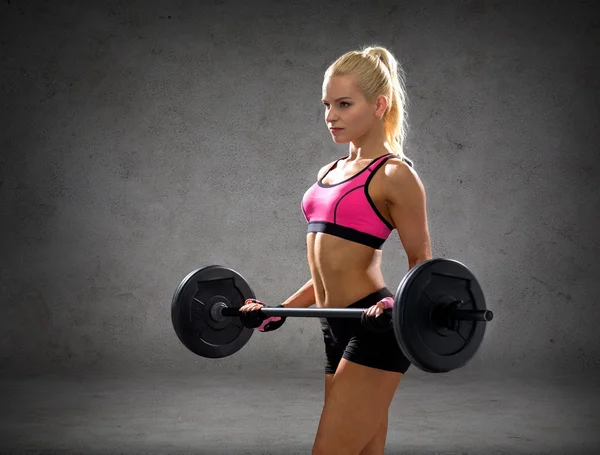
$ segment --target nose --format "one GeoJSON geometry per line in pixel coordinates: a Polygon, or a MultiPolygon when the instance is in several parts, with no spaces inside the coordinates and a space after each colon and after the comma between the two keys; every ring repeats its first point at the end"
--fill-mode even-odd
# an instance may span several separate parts
{"type": "Polygon", "coordinates": [[[333,121],[337,119],[337,115],[334,113],[333,109],[329,109],[326,114],[325,118],[327,123],[329,124],[333,121]]]}

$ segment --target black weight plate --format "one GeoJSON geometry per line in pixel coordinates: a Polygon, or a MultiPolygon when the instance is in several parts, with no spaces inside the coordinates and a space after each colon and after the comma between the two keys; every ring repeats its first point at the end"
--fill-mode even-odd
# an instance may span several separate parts
{"type": "Polygon", "coordinates": [[[420,263],[409,271],[400,284],[396,293],[393,315],[393,326],[398,343],[406,357],[416,366],[425,371],[433,373],[447,372],[465,365],[476,353],[484,337],[486,323],[479,321],[460,321],[456,332],[432,323],[431,312],[438,302],[448,300],[448,295],[466,303],[460,309],[486,310],[486,305],[484,295],[479,283],[467,267],[455,260],[437,258],[420,263]]]}
{"type": "Polygon", "coordinates": [[[213,265],[196,270],[187,275],[182,281],[175,292],[172,302],[171,315],[173,326],[180,341],[190,350],[196,354],[208,358],[220,358],[228,356],[236,352],[246,344],[253,333],[252,329],[245,328],[237,317],[227,317],[216,319],[211,316],[211,309],[214,304],[224,302],[228,307],[237,308],[242,306],[247,298],[255,298],[253,291],[241,275],[229,268],[213,265]]]}

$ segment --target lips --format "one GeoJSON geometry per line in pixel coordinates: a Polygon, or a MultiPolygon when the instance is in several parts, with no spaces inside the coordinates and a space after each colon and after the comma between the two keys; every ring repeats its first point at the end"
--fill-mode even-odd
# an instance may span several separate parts
{"type": "Polygon", "coordinates": [[[340,131],[343,129],[341,128],[330,128],[331,131],[340,131]]]}

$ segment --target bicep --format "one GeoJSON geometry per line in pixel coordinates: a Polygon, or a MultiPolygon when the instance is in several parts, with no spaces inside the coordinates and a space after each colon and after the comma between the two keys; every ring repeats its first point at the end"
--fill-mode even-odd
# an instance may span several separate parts
{"type": "Polygon", "coordinates": [[[426,209],[426,195],[424,187],[416,172],[407,166],[403,168],[399,167],[390,173],[387,199],[390,213],[400,239],[408,258],[409,264],[414,264],[431,258],[431,251],[426,209]]]}

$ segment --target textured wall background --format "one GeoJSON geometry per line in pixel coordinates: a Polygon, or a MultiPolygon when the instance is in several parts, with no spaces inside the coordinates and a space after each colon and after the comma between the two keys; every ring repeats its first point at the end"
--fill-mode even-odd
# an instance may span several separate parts
{"type": "MultiPolygon", "coordinates": [[[[348,150],[331,142],[320,101],[323,72],[343,52],[369,44],[385,45],[398,57],[407,74],[411,130],[407,148],[425,185],[434,256],[456,258],[467,264],[481,281],[494,317],[481,350],[466,369],[498,372],[524,371],[541,375],[568,370],[595,375],[600,365],[599,180],[600,17],[593,2],[456,1],[204,2],[115,1],[95,2],[9,1],[0,6],[1,93],[0,172],[0,370],[4,375],[67,371],[121,371],[145,369],[229,370],[266,368],[322,371],[323,347],[317,320],[289,320],[281,331],[255,335],[239,354],[220,360],[201,359],[188,352],[177,339],[170,322],[170,302],[176,286],[190,270],[216,262],[240,270],[262,300],[276,305],[309,279],[300,199],[321,166],[348,150]]],[[[396,234],[384,248],[384,275],[394,290],[408,266],[396,234]]]]}

